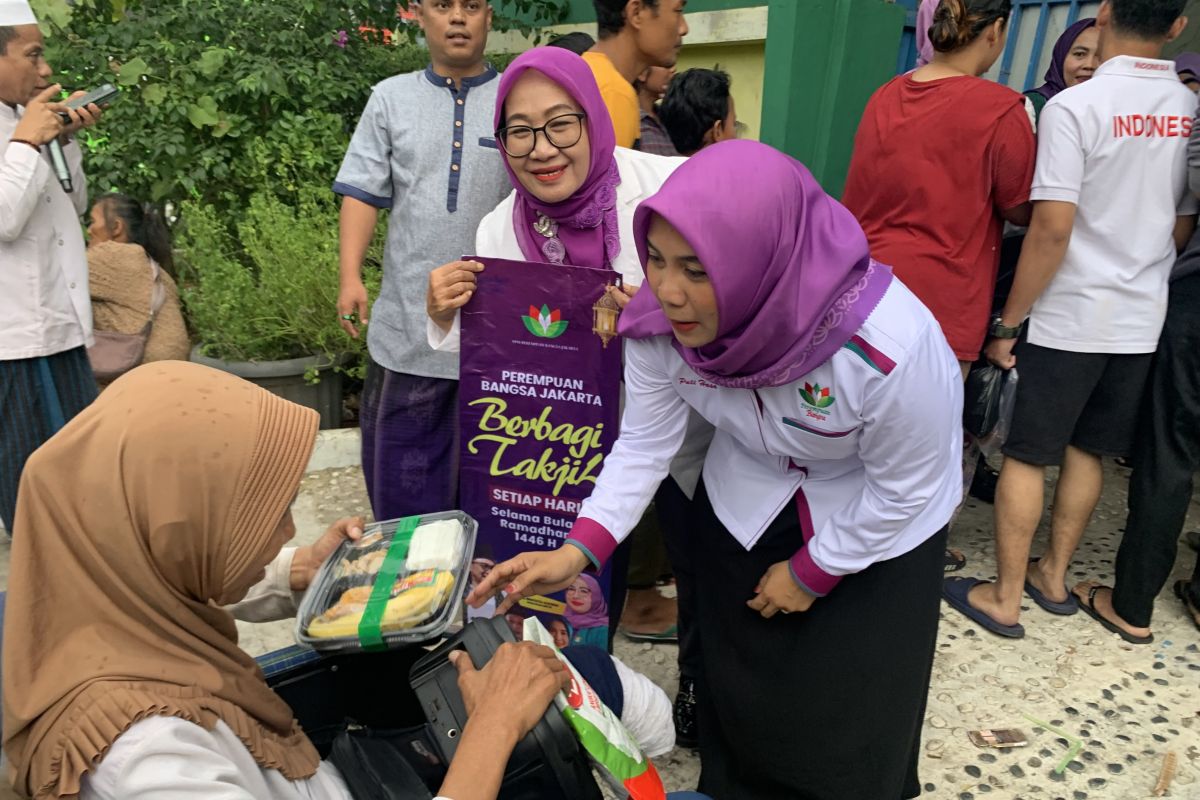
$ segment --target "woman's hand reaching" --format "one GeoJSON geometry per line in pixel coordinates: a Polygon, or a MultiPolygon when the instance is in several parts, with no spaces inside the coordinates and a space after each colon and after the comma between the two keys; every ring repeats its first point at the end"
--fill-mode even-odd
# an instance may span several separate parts
{"type": "Polygon", "coordinates": [[[590,563],[583,551],[573,545],[565,544],[556,550],[526,552],[497,565],[467,598],[467,603],[477,609],[492,597],[502,592],[506,595],[497,608],[497,614],[503,614],[524,597],[554,592],[566,588],[590,563]]]}

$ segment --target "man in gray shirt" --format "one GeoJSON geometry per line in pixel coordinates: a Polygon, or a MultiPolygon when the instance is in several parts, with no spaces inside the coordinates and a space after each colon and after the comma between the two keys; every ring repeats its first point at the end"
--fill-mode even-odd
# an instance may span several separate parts
{"type": "Polygon", "coordinates": [[[375,518],[388,519],[455,508],[457,491],[457,393],[459,368],[457,354],[436,353],[427,345],[425,295],[430,270],[473,252],[477,223],[512,190],[491,130],[499,75],[483,58],[493,13],[487,0],[424,0],[412,3],[429,47],[431,63],[425,70],[390,78],[374,87],[332,189],[342,196],[338,314],[347,333],[355,338],[368,317],[368,299],[360,270],[381,209],[390,209],[381,294],[375,302],[368,333],[369,367],[361,404],[362,464],[375,518]]]}

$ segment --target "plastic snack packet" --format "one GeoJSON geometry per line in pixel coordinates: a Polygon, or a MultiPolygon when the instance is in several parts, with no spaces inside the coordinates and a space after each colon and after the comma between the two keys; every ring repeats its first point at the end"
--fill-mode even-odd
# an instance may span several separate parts
{"type": "Polygon", "coordinates": [[[551,647],[571,674],[572,682],[569,694],[559,693],[554,702],[580,741],[596,769],[617,793],[632,800],[666,800],[666,790],[652,762],[644,756],[633,737],[617,717],[601,700],[570,662],[554,646],[553,637],[536,617],[529,617],[524,622],[524,639],[551,647]]]}

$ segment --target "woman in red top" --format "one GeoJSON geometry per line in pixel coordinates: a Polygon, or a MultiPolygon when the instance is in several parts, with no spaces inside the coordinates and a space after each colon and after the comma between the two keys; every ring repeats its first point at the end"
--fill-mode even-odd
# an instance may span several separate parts
{"type": "Polygon", "coordinates": [[[941,0],[928,35],[936,52],[932,62],[885,84],[869,101],[859,128],[843,201],[858,219],[878,260],[893,266],[894,272],[932,311],[964,369],[979,356],[985,337],[996,275],[1004,220],[1026,226],[1030,212],[1029,196],[1036,152],[1032,127],[1022,94],[979,77],[990,69],[1004,49],[1011,0],[941,0]]]}

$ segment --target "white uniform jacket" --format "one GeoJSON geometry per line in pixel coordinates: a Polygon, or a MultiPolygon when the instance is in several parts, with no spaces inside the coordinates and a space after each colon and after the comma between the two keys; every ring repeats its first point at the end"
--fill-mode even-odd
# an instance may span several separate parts
{"type": "Polygon", "coordinates": [[[827,594],[843,576],[909,552],[945,526],[961,498],[962,407],[963,393],[960,369],[933,315],[896,279],[858,333],[828,361],[792,384],[756,390],[722,388],[702,379],[682,359],[667,336],[627,342],[625,375],[627,402],[619,438],[568,539],[601,565],[636,523],[684,437],[690,409],[697,412],[716,428],[703,471],[706,489],[719,520],[748,551],[782,510],[794,503],[806,543],[791,561],[794,578],[816,597],[827,594]]]}

